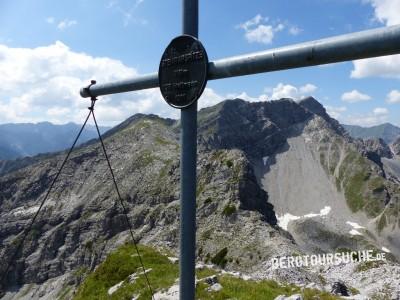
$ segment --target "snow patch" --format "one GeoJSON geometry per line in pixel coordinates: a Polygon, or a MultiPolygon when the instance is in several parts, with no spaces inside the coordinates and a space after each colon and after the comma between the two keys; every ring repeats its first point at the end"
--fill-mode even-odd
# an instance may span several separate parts
{"type": "Polygon", "coordinates": [[[301,216],[296,216],[289,213],[287,213],[281,216],[277,216],[278,222],[278,226],[279,226],[285,230],[288,230],[288,224],[292,221],[304,218],[320,217],[325,216],[329,214],[331,210],[331,206],[325,206],[325,207],[321,209],[319,213],[311,213],[301,216]]]}
{"type": "Polygon", "coordinates": [[[211,264],[206,264],[199,262],[201,263],[197,263],[195,267],[195,269],[202,269],[207,268],[211,269],[215,266],[211,264]]]}
{"type": "Polygon", "coordinates": [[[108,293],[110,295],[111,295],[119,289],[122,285],[124,281],[122,281],[113,286],[109,288],[108,293]]]}
{"type": "Polygon", "coordinates": [[[392,253],[391,252],[388,248],[384,247],[380,248],[383,249],[381,250],[388,253],[392,253]]]}
{"type": "Polygon", "coordinates": [[[291,221],[300,219],[302,217],[291,215],[293,214],[288,213],[281,216],[277,216],[278,222],[278,226],[279,226],[285,230],[288,230],[288,225],[291,221]]]}
{"type": "Polygon", "coordinates": [[[174,265],[177,261],[178,262],[179,259],[175,257],[167,257],[169,261],[173,263],[174,265]]]}
{"type": "Polygon", "coordinates": [[[262,158],[263,160],[264,167],[267,163],[269,158],[269,157],[270,156],[266,156],[262,158]]]}
{"type": "Polygon", "coordinates": [[[14,210],[13,212],[14,216],[26,215],[30,215],[36,213],[39,208],[39,206],[34,206],[27,208],[23,207],[19,207],[14,210]]]}
{"type": "Polygon", "coordinates": [[[349,231],[349,234],[352,235],[362,235],[360,232],[354,229],[353,229],[349,231]]]}
{"type": "Polygon", "coordinates": [[[354,228],[352,229],[364,229],[366,228],[354,222],[349,221],[345,222],[352,227],[354,228]]]}
{"type": "Polygon", "coordinates": [[[331,210],[331,207],[329,206],[325,206],[324,208],[320,210],[320,214],[321,216],[325,216],[329,214],[331,210]]]}
{"type": "Polygon", "coordinates": [[[136,281],[136,279],[138,279],[140,275],[144,275],[146,272],[146,274],[151,271],[153,270],[150,268],[148,269],[146,269],[145,272],[136,273],[136,272],[128,276],[130,284],[131,283],[132,283],[136,281]]]}

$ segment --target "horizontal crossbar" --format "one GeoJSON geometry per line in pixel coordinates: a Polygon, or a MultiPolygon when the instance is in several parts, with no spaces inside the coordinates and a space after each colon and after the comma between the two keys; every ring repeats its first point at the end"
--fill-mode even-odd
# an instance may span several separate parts
{"type": "MultiPolygon", "coordinates": [[[[396,54],[400,54],[400,25],[393,26],[347,34],[319,40],[248,54],[221,59],[209,63],[208,79],[211,80],[282,70],[340,62],[396,54]]],[[[126,80],[102,84],[97,84],[90,87],[90,91],[83,87],[80,92],[82,97],[96,96],[126,92],[158,87],[158,73],[153,73],[126,80]]]]}

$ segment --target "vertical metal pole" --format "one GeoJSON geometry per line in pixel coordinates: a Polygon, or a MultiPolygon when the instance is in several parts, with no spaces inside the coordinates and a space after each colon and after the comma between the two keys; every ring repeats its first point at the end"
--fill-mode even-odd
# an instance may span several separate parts
{"type": "MultiPolygon", "coordinates": [[[[197,101],[189,107],[181,110],[181,167],[180,179],[181,183],[180,224],[180,300],[195,300],[195,262],[196,240],[196,170],[197,148],[197,101]]],[[[198,0],[183,0],[183,19],[183,34],[188,34],[198,38],[198,0]]]]}

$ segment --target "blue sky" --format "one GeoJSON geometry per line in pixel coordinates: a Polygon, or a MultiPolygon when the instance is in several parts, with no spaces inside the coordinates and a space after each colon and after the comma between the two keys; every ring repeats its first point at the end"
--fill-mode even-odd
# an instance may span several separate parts
{"type": "MultiPolygon", "coordinates": [[[[181,0],[72,0],[68,1],[32,0],[0,1],[0,111],[0,123],[49,121],[57,123],[76,122],[81,124],[88,102],[79,97],[79,88],[93,78],[102,83],[156,71],[162,52],[171,39],[181,33],[181,0]]],[[[200,20],[199,37],[207,50],[210,60],[367,29],[400,24],[400,0],[284,0],[276,1],[200,0],[200,20]]],[[[392,56],[354,62],[284,71],[214,81],[210,81],[203,96],[199,101],[199,107],[211,105],[227,98],[240,97],[252,101],[263,101],[285,97],[300,99],[305,96],[312,95],[324,104],[330,114],[342,122],[369,126],[389,121],[400,126],[400,56],[392,56]]],[[[101,97],[97,105],[98,119],[103,125],[114,125],[135,113],[152,113],[177,118],[180,112],[168,106],[162,100],[158,89],[101,97]]]]}

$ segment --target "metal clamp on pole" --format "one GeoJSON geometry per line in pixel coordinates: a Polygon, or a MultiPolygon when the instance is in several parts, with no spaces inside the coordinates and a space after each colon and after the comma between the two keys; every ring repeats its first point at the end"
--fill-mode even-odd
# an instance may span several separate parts
{"type": "Polygon", "coordinates": [[[94,105],[97,100],[96,96],[92,95],[91,90],[90,92],[90,87],[96,84],[96,80],[91,80],[91,82],[88,86],[83,88],[83,91],[90,97],[91,101],[91,106],[87,108],[91,111],[93,111],[94,107],[94,105]]]}
{"type": "Polygon", "coordinates": [[[81,93],[81,94],[84,93],[88,95],[91,99],[92,100],[97,100],[96,96],[94,96],[92,95],[90,90],[91,86],[95,85],[97,83],[96,80],[91,80],[91,83],[86,87],[84,87],[82,92],[81,93]]]}

